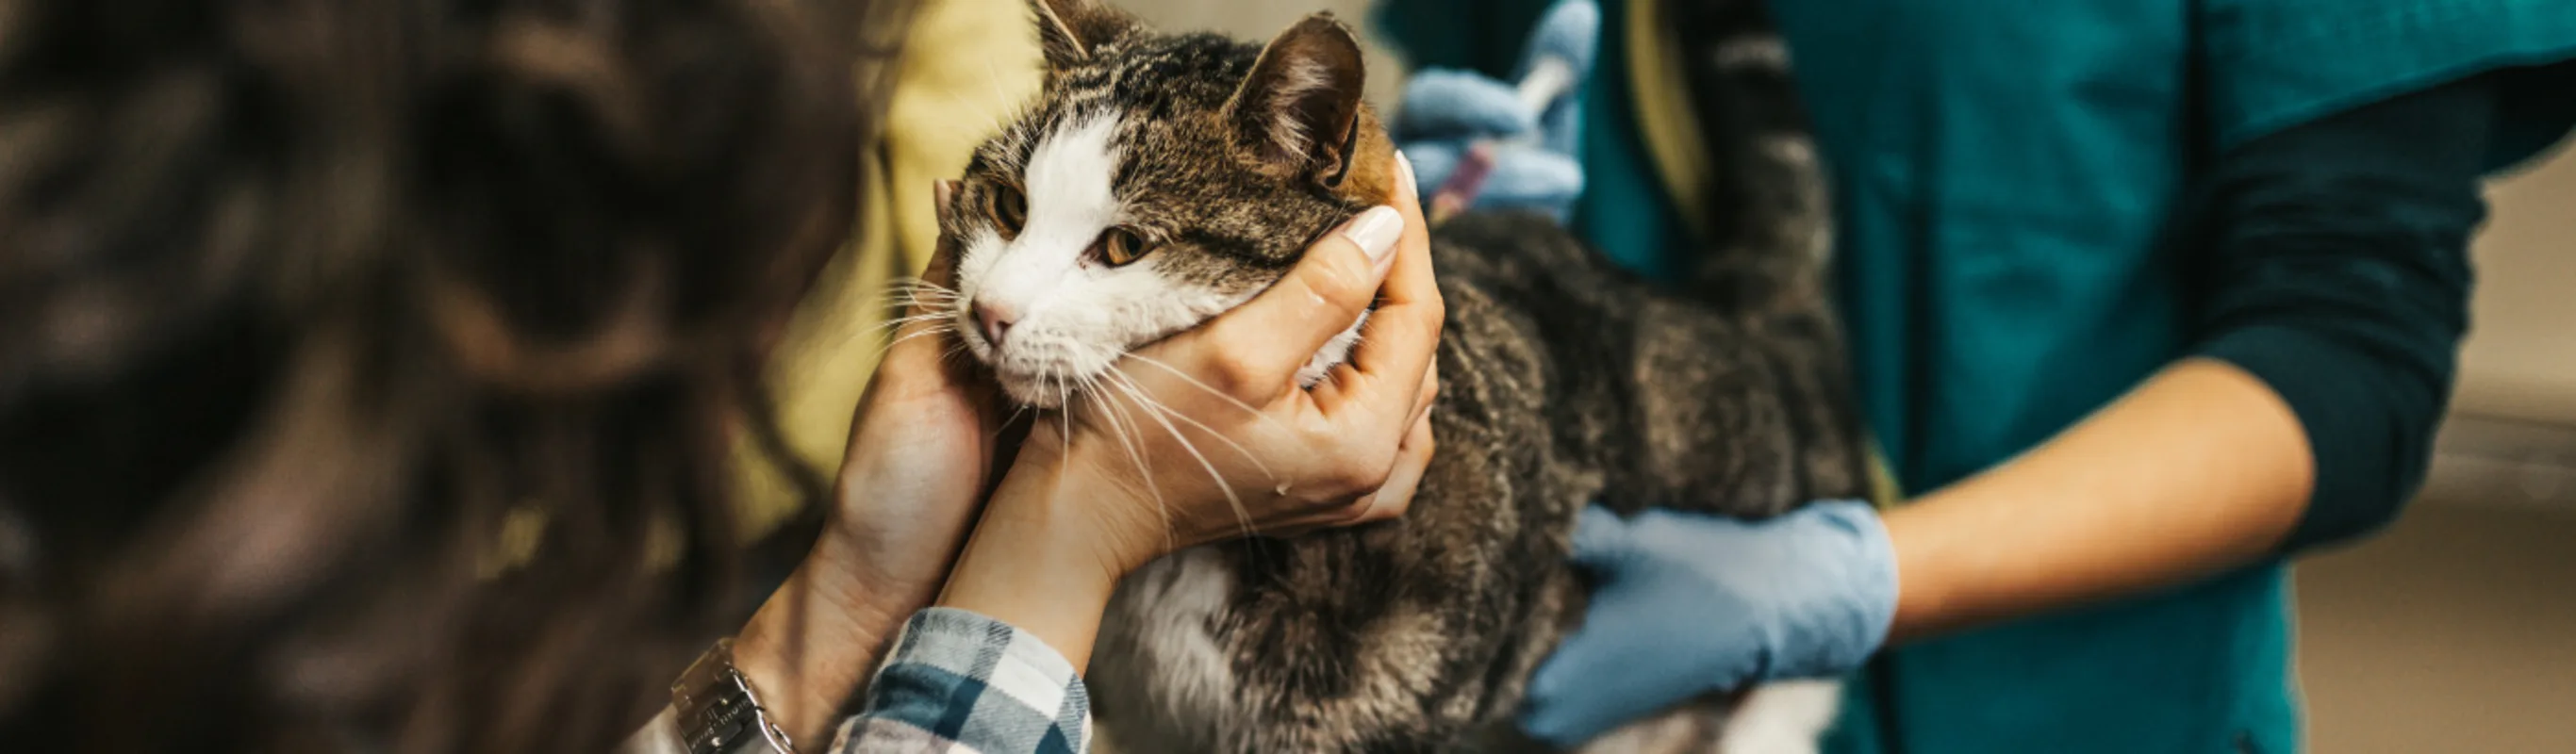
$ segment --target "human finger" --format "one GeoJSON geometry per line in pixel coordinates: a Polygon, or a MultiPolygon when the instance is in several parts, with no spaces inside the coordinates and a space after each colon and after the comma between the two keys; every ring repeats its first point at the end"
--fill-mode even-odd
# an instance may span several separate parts
{"type": "Polygon", "coordinates": [[[1421,213],[1419,186],[1404,155],[1398,154],[1400,187],[1392,204],[1405,220],[1404,235],[1396,250],[1365,333],[1344,366],[1336,370],[1331,381],[1315,390],[1316,403],[1325,413],[1352,422],[1383,421],[1377,425],[1344,427],[1355,432],[1399,432],[1416,412],[1413,404],[1435,354],[1446,311],[1432,266],[1428,226],[1421,213]]]}
{"type": "Polygon", "coordinates": [[[1405,215],[1394,208],[1380,207],[1362,213],[1311,246],[1296,267],[1264,293],[1195,329],[1149,348],[1163,362],[1205,378],[1213,387],[1244,401],[1267,400],[1328,342],[1348,329],[1365,312],[1388,269],[1377,262],[1394,253],[1405,233],[1405,215]]]}

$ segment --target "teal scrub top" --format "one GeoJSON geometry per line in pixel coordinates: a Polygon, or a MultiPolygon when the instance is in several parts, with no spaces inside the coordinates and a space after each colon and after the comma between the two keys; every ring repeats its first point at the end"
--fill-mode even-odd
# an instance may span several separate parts
{"type": "MultiPolygon", "coordinates": [[[[2187,350],[2188,292],[2158,242],[2187,182],[2216,155],[2249,140],[2370,102],[2486,71],[2512,69],[2496,167],[2529,157],[2565,134],[2576,113],[2576,0],[2056,0],[1801,0],[1773,3],[1835,183],[1842,301],[1865,410],[1901,482],[1911,494],[1943,486],[2034,446],[2115,398],[2187,350]]],[[[2134,600],[2035,618],[1891,651],[1853,682],[1832,751],[1920,754],[2015,752],[2286,752],[2300,749],[2286,568],[2275,562],[2134,600]]],[[[1686,237],[1636,134],[1620,39],[1612,33],[1584,106],[1587,191],[1574,216],[1576,229],[1624,264],[1660,273],[1686,237]]],[[[1380,28],[1417,64],[1468,66],[1503,75],[1543,1],[1396,0],[1379,13],[1380,28]]],[[[1624,29],[1618,0],[1604,0],[1605,29],[1624,29]]]]}

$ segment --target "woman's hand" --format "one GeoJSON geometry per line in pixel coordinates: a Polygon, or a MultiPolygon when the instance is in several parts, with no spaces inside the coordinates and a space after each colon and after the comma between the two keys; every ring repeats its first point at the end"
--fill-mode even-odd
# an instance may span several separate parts
{"type": "Polygon", "coordinates": [[[1364,214],[1311,248],[1297,267],[1263,295],[1199,327],[1142,350],[1120,363],[1112,387],[1073,405],[1063,431],[1036,430],[995,493],[940,602],[1002,620],[1035,633],[1081,667],[1111,589],[1123,574],[1173,550],[1249,534],[1288,535],[1312,529],[1389,519],[1402,513],[1433,452],[1427,413],[1437,386],[1431,365],[1444,314],[1430,262],[1428,237],[1410,167],[1398,160],[1402,186],[1393,206],[1364,214]],[[1312,388],[1300,388],[1295,375],[1311,356],[1367,312],[1373,290],[1379,294],[1361,342],[1349,360],[1312,388]]]}
{"type": "Polygon", "coordinates": [[[995,473],[996,454],[1002,450],[1003,401],[995,384],[969,359],[957,356],[945,331],[953,281],[953,255],[941,252],[909,295],[910,301],[881,364],[860,402],[834,495],[837,504],[827,539],[846,549],[848,573],[859,578],[868,602],[897,622],[935,599],[995,473]]]}
{"type": "Polygon", "coordinates": [[[911,294],[907,311],[856,410],[843,465],[835,483],[830,524],[801,568],[764,605],[736,641],[736,662],[753,680],[793,741],[815,741],[875,665],[882,645],[910,614],[929,605],[941,588],[992,477],[1001,417],[998,389],[966,359],[945,358],[950,342],[939,329],[952,285],[951,254],[940,253],[911,294]]]}
{"type": "Polygon", "coordinates": [[[1122,492],[1088,509],[1104,520],[1103,533],[1143,538],[1119,544],[1119,565],[1130,568],[1177,549],[1250,535],[1283,536],[1395,517],[1402,513],[1432,447],[1427,413],[1437,389],[1433,355],[1444,312],[1428,258],[1428,241],[1418,206],[1399,199],[1399,206],[1372,209],[1317,245],[1298,268],[1252,304],[1137,352],[1121,362],[1114,386],[1076,406],[1070,448],[1060,436],[1033,433],[1021,463],[1068,464],[1122,492]],[[1361,318],[1374,290],[1383,293],[1364,328],[1366,336],[1347,360],[1310,389],[1301,389],[1295,377],[1315,351],[1361,318]],[[1402,455],[1418,461],[1399,466],[1402,455]]]}

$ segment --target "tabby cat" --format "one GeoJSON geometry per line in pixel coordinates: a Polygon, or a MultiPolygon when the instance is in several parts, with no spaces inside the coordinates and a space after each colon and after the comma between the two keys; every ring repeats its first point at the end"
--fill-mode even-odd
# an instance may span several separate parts
{"type": "MultiPolygon", "coordinates": [[[[1631,512],[1650,506],[1763,517],[1810,500],[1867,494],[1866,456],[1824,291],[1821,185],[1776,56],[1748,55],[1696,72],[1717,180],[1704,213],[1710,246],[1679,286],[1657,287],[1626,275],[1552,224],[1531,216],[1469,213],[1435,229],[1434,256],[1447,309],[1434,428],[1440,450],[1402,520],[1286,541],[1251,540],[1178,552],[1130,576],[1114,598],[1092,660],[1090,682],[1103,744],[1128,753],[1534,751],[1508,724],[1531,670],[1580,618],[1585,587],[1566,559],[1577,511],[1594,500],[1631,512]]],[[[1049,72],[1039,101],[978,151],[940,214],[957,250],[959,336],[1017,402],[1052,409],[1127,352],[1239,305],[1281,277],[1313,239],[1392,195],[1391,143],[1361,95],[1365,75],[1356,38],[1328,15],[1307,18],[1262,47],[1207,34],[1159,34],[1095,0],[1031,0],[1049,72]],[[1007,331],[980,327],[977,304],[1012,312],[1007,331]]],[[[1599,752],[1809,750],[1833,714],[1833,684],[1808,682],[1700,701],[1593,742],[1599,752]]],[[[1759,51],[1767,32],[1757,0],[1676,4],[1676,23],[1715,24],[1709,38],[1759,51]]],[[[1362,330],[1355,327],[1312,361],[1309,376],[1336,365],[1362,330]]]]}

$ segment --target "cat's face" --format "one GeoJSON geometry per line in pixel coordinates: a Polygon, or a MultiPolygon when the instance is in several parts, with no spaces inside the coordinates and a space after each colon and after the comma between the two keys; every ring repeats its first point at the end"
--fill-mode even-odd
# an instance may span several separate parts
{"type": "Polygon", "coordinates": [[[1050,71],[1040,99],[1028,113],[975,151],[965,178],[941,200],[941,227],[957,244],[957,296],[949,314],[969,352],[991,367],[1004,390],[1019,403],[1052,409],[1083,393],[1129,351],[1195,325],[1249,299],[1283,276],[1316,237],[1390,195],[1389,144],[1360,98],[1364,75],[1355,38],[1327,17],[1308,18],[1262,49],[1209,35],[1157,35],[1094,0],[1031,0],[1050,71]]]}

